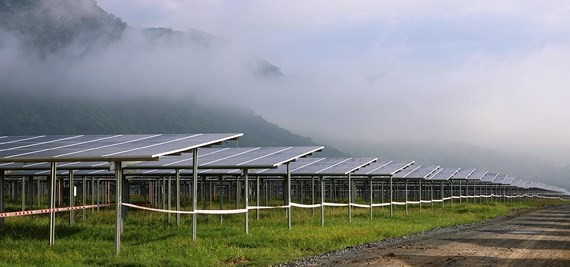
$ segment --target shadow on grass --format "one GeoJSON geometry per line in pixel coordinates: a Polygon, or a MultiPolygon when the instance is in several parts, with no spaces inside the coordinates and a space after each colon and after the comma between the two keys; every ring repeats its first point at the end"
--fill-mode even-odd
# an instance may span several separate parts
{"type": "MultiPolygon", "coordinates": [[[[17,240],[44,240],[47,242],[49,239],[49,225],[40,225],[18,224],[16,225],[12,224],[8,224],[3,227],[0,231],[0,240],[8,239],[17,240]]],[[[56,226],[56,238],[65,238],[71,236],[80,232],[81,231],[80,227],[72,226],[56,226]]]]}
{"type": "Polygon", "coordinates": [[[139,246],[159,241],[163,241],[173,237],[177,236],[177,234],[167,234],[165,235],[148,237],[148,238],[143,237],[143,235],[134,235],[126,237],[124,236],[123,238],[124,242],[128,242],[129,244],[130,245],[135,246],[139,246]]]}

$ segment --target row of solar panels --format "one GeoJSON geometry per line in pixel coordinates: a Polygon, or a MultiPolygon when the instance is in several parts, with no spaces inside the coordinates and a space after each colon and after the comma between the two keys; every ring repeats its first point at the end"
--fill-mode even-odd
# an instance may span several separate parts
{"type": "MultiPolygon", "coordinates": [[[[0,170],[8,171],[7,175],[20,176],[30,176],[49,175],[50,162],[58,162],[57,169],[62,170],[75,170],[75,174],[81,176],[112,176],[110,161],[141,161],[131,163],[124,167],[128,175],[149,176],[163,176],[174,175],[177,170],[181,170],[182,175],[191,175],[193,164],[192,154],[182,153],[199,147],[198,163],[201,175],[240,175],[246,168],[250,174],[268,176],[282,176],[287,174],[286,163],[291,162],[291,174],[297,176],[344,176],[389,177],[405,179],[421,179],[434,181],[457,180],[471,180],[485,183],[507,185],[523,188],[535,188],[567,194],[565,189],[540,183],[526,181],[505,175],[473,169],[445,168],[428,165],[418,165],[413,161],[383,161],[376,158],[313,158],[308,156],[323,149],[319,146],[303,147],[253,147],[223,148],[203,148],[229,140],[239,138],[243,134],[196,134],[192,135],[106,135],[88,136],[84,135],[70,136],[0,136],[0,170]]],[[[60,175],[66,175],[67,171],[61,171],[60,175]]]]}

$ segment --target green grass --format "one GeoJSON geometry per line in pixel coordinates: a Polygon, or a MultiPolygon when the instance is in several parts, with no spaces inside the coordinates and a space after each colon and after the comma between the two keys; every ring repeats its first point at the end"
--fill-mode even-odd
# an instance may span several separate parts
{"type": "Polygon", "coordinates": [[[114,209],[106,209],[93,213],[88,210],[86,222],[81,221],[81,211],[76,213],[76,226],[67,225],[68,216],[66,212],[57,214],[56,243],[51,248],[48,244],[48,215],[41,215],[7,218],[4,229],[0,230],[0,266],[33,265],[50,265],[67,266],[90,265],[127,265],[131,266],[164,265],[173,266],[186,265],[193,266],[246,265],[265,266],[386,238],[403,236],[435,228],[473,222],[507,214],[510,210],[565,203],[552,200],[533,200],[524,202],[477,204],[455,204],[453,210],[448,202],[445,209],[436,204],[433,210],[427,205],[420,211],[416,205],[410,209],[410,215],[405,215],[403,206],[398,206],[394,217],[388,217],[388,208],[375,208],[373,221],[368,220],[368,209],[354,209],[353,221],[348,223],[347,208],[327,208],[325,227],[320,226],[320,211],[316,208],[314,216],[311,210],[293,208],[293,230],[288,229],[284,210],[262,210],[260,222],[255,220],[255,211],[250,212],[250,233],[246,237],[243,227],[244,215],[225,215],[222,224],[218,215],[198,216],[197,242],[193,242],[189,215],[183,215],[183,223],[179,228],[175,224],[173,215],[170,225],[166,215],[142,211],[129,211],[122,237],[123,244],[120,256],[115,256],[114,241],[114,209]]]}

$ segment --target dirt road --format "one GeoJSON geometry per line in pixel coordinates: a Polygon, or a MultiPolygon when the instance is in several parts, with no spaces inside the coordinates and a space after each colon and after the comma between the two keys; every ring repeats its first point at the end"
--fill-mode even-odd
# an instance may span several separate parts
{"type": "Polygon", "coordinates": [[[325,265],[360,266],[534,266],[570,266],[570,206],[563,206],[546,208],[529,212],[512,217],[479,224],[469,227],[452,230],[444,230],[417,236],[408,240],[404,239],[383,243],[373,244],[313,258],[300,265],[310,266],[325,265]]]}

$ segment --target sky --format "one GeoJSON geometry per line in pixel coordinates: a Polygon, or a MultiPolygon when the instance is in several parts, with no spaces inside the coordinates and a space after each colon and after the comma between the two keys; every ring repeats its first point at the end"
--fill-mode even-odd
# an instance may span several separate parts
{"type": "Polygon", "coordinates": [[[343,142],[348,138],[370,143],[415,140],[426,142],[458,142],[515,152],[529,152],[559,164],[568,164],[566,160],[570,155],[569,91],[570,77],[567,73],[570,60],[570,4],[566,1],[426,1],[322,0],[310,1],[152,0],[97,0],[102,8],[120,17],[132,27],[168,27],[178,30],[197,29],[225,38],[238,53],[265,59],[281,68],[285,76],[276,81],[251,84],[250,78],[243,80],[233,74],[224,85],[226,92],[269,120],[295,132],[330,142],[343,142]],[[257,90],[246,91],[249,86],[257,90]]]}

